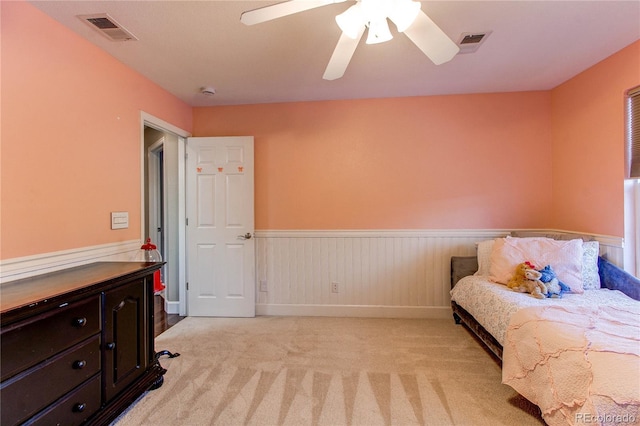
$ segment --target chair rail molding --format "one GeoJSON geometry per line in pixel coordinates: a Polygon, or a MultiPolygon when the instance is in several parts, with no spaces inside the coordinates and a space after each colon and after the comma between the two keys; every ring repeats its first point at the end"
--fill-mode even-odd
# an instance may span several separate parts
{"type": "Polygon", "coordinates": [[[4,283],[64,269],[100,261],[127,261],[132,260],[142,244],[140,240],[131,240],[127,241],[79,248],[9,259],[0,261],[0,285],[4,283]]]}

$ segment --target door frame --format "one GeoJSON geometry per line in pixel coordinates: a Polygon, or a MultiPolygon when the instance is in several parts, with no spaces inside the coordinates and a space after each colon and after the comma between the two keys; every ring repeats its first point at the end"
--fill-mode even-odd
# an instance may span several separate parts
{"type": "Polygon", "coordinates": [[[164,184],[161,171],[165,167],[164,163],[160,165],[160,157],[159,153],[163,151],[164,147],[164,136],[147,149],[147,163],[148,167],[147,184],[148,195],[149,199],[147,207],[149,208],[148,215],[149,219],[147,237],[150,237],[158,246],[160,254],[164,257],[164,247],[166,247],[165,232],[165,223],[164,216],[165,206],[160,204],[161,199],[163,205],[166,200],[160,192],[164,190],[164,184]],[[162,235],[158,239],[157,228],[162,228],[162,235]]]}
{"type": "MultiPolygon", "coordinates": [[[[186,196],[185,161],[178,161],[178,209],[178,213],[180,226],[178,232],[179,247],[178,248],[178,275],[179,279],[178,286],[179,299],[176,310],[175,303],[167,304],[165,308],[169,314],[176,313],[182,316],[187,314],[186,295],[186,196]]],[[[140,212],[141,234],[140,239],[141,243],[146,240],[145,231],[146,226],[145,219],[145,213],[147,208],[143,194],[145,189],[146,179],[144,167],[146,152],[144,144],[144,127],[150,127],[160,131],[172,133],[178,136],[178,154],[179,158],[184,159],[186,155],[186,138],[192,136],[191,133],[141,110],[140,123],[140,187],[141,201],[140,212]]]]}

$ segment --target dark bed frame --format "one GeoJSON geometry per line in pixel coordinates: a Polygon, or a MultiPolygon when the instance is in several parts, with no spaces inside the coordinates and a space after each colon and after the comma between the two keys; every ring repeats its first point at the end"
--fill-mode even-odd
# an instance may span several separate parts
{"type": "MultiPolygon", "coordinates": [[[[461,324],[465,326],[488,348],[491,353],[497,357],[499,361],[502,361],[503,347],[472,315],[453,301],[451,301],[451,305],[453,312],[453,317],[456,324],[461,324]]],[[[462,278],[466,276],[473,275],[478,269],[477,257],[473,256],[453,256],[451,259],[451,289],[462,278]]]]}
{"type": "MultiPolygon", "coordinates": [[[[628,296],[636,300],[640,300],[640,280],[621,269],[602,257],[598,257],[598,272],[600,276],[601,283],[601,287],[613,290],[620,290],[628,296]]],[[[496,356],[501,363],[502,360],[503,348],[497,340],[468,312],[453,301],[451,303],[453,313],[453,317],[456,323],[464,325],[488,348],[490,352],[496,356]]],[[[473,275],[478,269],[478,265],[476,256],[453,256],[451,259],[451,289],[462,278],[466,276],[473,275]]]]}

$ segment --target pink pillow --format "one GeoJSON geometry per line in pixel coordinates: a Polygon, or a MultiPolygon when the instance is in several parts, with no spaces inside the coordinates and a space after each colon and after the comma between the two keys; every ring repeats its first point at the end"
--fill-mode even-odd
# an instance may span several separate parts
{"type": "Polygon", "coordinates": [[[513,275],[518,264],[527,261],[531,262],[538,270],[550,264],[559,280],[571,288],[572,293],[584,293],[582,274],[583,243],[581,239],[568,240],[562,241],[543,237],[521,238],[507,237],[496,239],[491,255],[490,279],[501,284],[506,284],[513,275]]]}

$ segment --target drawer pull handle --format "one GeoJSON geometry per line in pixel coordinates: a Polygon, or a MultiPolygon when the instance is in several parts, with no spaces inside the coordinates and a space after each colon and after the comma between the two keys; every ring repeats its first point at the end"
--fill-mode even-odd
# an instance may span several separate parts
{"type": "Polygon", "coordinates": [[[83,412],[86,408],[86,404],[84,403],[76,403],[73,407],[73,412],[79,413],[83,412]]]}
{"type": "Polygon", "coordinates": [[[109,350],[111,350],[115,349],[116,344],[114,343],[116,342],[111,342],[106,344],[106,348],[109,350]]]}
{"type": "Polygon", "coordinates": [[[86,365],[86,361],[84,360],[78,360],[73,363],[73,369],[83,369],[86,365]]]}
{"type": "Polygon", "coordinates": [[[87,321],[87,319],[83,317],[79,318],[75,318],[73,321],[73,325],[77,327],[83,327],[86,325],[87,321]]]}

